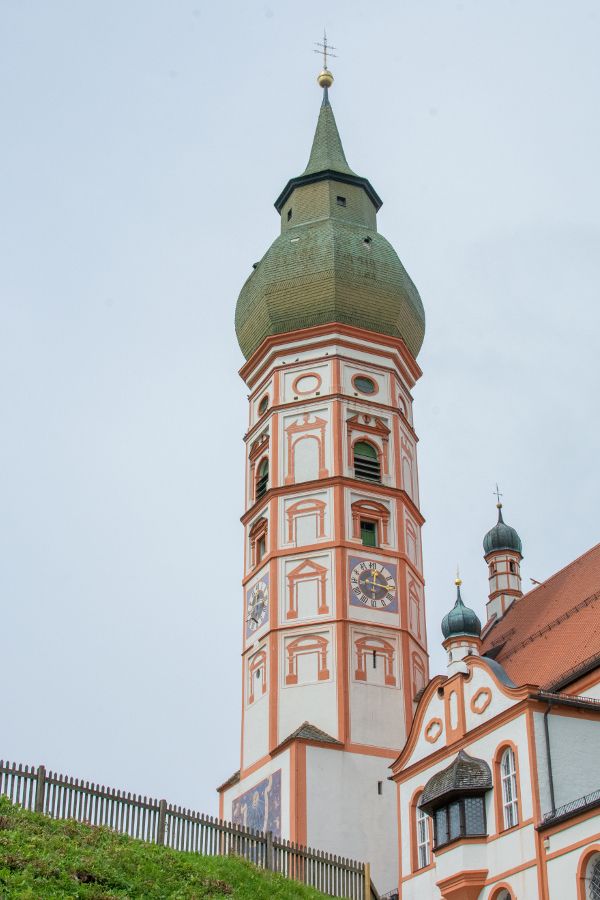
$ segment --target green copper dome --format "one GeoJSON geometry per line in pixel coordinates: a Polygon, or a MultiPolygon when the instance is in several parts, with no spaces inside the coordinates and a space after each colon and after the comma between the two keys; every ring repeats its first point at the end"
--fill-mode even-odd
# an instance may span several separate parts
{"type": "Polygon", "coordinates": [[[488,531],[483,540],[483,546],[485,555],[495,551],[506,550],[511,550],[522,555],[522,543],[518,534],[515,529],[505,523],[502,516],[502,504],[498,504],[498,521],[496,525],[488,531]]]}
{"type": "Polygon", "coordinates": [[[457,598],[454,606],[451,611],[443,617],[441,628],[445,640],[451,637],[463,636],[480,637],[481,633],[481,623],[478,617],[474,611],[464,605],[461,597],[460,586],[460,582],[457,582],[457,598]]]}
{"type": "Polygon", "coordinates": [[[246,358],[250,357],[267,337],[308,327],[338,322],[403,339],[413,356],[417,356],[424,338],[425,315],[419,294],[390,243],[377,232],[376,217],[381,201],[368,180],[355,174],[347,163],[326,88],[309,161],[303,174],[290,180],[275,203],[282,220],[282,231],[254,269],[241,290],[236,307],[235,326],[240,347],[246,358]]]}

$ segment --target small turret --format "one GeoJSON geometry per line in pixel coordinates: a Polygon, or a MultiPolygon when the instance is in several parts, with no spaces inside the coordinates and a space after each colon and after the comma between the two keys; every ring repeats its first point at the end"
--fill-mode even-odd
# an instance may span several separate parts
{"type": "Polygon", "coordinates": [[[469,673],[463,660],[470,655],[479,655],[481,646],[481,623],[475,612],[464,604],[461,595],[461,579],[457,576],[455,583],[457,590],[457,596],[454,606],[443,618],[441,628],[444,639],[443,646],[448,654],[448,674],[451,675],[457,672],[469,673]]]}
{"type": "Polygon", "coordinates": [[[487,532],[483,540],[484,558],[488,566],[489,592],[489,599],[487,603],[487,620],[500,619],[513,602],[522,597],[520,566],[522,558],[522,542],[516,530],[504,522],[502,514],[502,502],[497,502],[498,520],[495,526],[487,532]]]}

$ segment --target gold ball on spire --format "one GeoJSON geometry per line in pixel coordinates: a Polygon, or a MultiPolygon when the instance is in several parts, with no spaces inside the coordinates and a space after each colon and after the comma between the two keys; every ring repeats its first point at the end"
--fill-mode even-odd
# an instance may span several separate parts
{"type": "Polygon", "coordinates": [[[462,585],[462,580],[461,578],[457,576],[454,583],[455,583],[456,586],[459,587],[462,585]]]}
{"type": "Polygon", "coordinates": [[[332,86],[334,79],[333,74],[327,68],[323,68],[317,78],[318,83],[320,87],[324,88],[328,88],[332,86]]]}

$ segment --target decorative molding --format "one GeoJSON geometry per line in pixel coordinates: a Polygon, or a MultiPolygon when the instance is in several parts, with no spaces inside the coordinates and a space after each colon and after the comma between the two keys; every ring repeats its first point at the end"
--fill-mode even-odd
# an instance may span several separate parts
{"type": "Polygon", "coordinates": [[[317,582],[318,604],[318,615],[329,614],[326,593],[326,582],[328,570],[312,560],[308,559],[303,561],[287,574],[288,588],[288,607],[286,615],[286,619],[294,619],[298,617],[297,598],[297,586],[299,581],[313,581],[317,582]]]}
{"type": "Polygon", "coordinates": [[[380,657],[384,660],[385,673],[384,677],[386,686],[397,687],[397,681],[394,674],[395,648],[393,644],[383,638],[372,636],[363,636],[355,640],[355,649],[357,657],[357,667],[354,672],[355,680],[367,682],[367,656],[375,654],[376,658],[380,657]]]}
{"type": "Polygon", "coordinates": [[[438,717],[433,717],[427,724],[424,729],[424,735],[427,742],[432,744],[436,743],[443,731],[443,721],[438,717]]]}
{"type": "Polygon", "coordinates": [[[485,711],[492,701],[492,693],[490,689],[486,687],[481,687],[470,700],[470,708],[473,713],[480,715],[485,711]]]}
{"type": "Polygon", "coordinates": [[[287,669],[285,680],[285,685],[294,685],[298,684],[297,659],[299,655],[318,654],[318,681],[329,680],[330,674],[327,665],[328,641],[324,636],[312,634],[314,635],[304,635],[291,641],[286,645],[287,669]]]}
{"type": "Polygon", "coordinates": [[[315,498],[307,498],[290,505],[286,510],[287,526],[287,538],[289,543],[297,541],[296,518],[306,516],[313,514],[317,516],[317,539],[325,537],[325,516],[326,502],[315,498]]]}
{"type": "Polygon", "coordinates": [[[310,415],[307,411],[303,416],[302,420],[298,420],[285,428],[287,439],[287,474],[285,478],[285,484],[295,484],[295,471],[294,448],[299,441],[305,439],[312,439],[318,442],[319,465],[318,479],[327,478],[329,473],[325,466],[325,434],[327,426],[327,420],[315,416],[313,423],[309,421],[310,415]],[[310,433],[315,431],[319,434],[310,433]]]}

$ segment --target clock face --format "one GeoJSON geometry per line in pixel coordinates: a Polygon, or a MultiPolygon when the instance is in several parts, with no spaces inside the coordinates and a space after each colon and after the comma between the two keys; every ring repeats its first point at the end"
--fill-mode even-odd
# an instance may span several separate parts
{"type": "Polygon", "coordinates": [[[268,613],[269,596],[267,579],[264,579],[257,582],[252,589],[247,592],[246,599],[246,632],[248,636],[259,628],[266,620],[268,613]]]}
{"type": "Polygon", "coordinates": [[[396,567],[391,564],[387,567],[377,561],[350,559],[350,578],[351,604],[379,610],[397,611],[396,567]]]}

